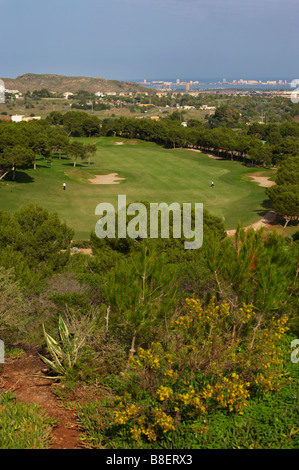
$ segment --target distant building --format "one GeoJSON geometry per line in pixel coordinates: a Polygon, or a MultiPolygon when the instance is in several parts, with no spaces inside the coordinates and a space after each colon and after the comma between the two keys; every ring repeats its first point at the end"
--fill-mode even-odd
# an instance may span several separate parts
{"type": "Polygon", "coordinates": [[[181,122],[181,124],[183,127],[187,127],[187,122],[181,122]]]}
{"type": "Polygon", "coordinates": [[[23,117],[23,121],[26,122],[33,120],[40,120],[41,118],[41,116],[33,116],[29,117],[23,117]]]}
{"type": "Polygon", "coordinates": [[[154,115],[150,116],[151,121],[152,120],[159,121],[160,117],[159,119],[159,116],[155,115],[154,115]]]}
{"type": "Polygon", "coordinates": [[[203,105],[199,107],[201,108],[199,109],[206,110],[215,111],[216,109],[216,107],[214,106],[203,105]]]}
{"type": "Polygon", "coordinates": [[[64,93],[63,94],[64,98],[67,99],[70,97],[68,96],[73,96],[74,94],[70,92],[66,92],[64,93]]]}
{"type": "Polygon", "coordinates": [[[41,116],[34,116],[26,117],[23,115],[15,115],[11,116],[11,121],[16,122],[27,122],[33,120],[40,120],[41,118],[41,116]]]}
{"type": "Polygon", "coordinates": [[[11,121],[16,122],[22,122],[22,121],[24,117],[24,115],[15,115],[11,116],[11,121]]]}

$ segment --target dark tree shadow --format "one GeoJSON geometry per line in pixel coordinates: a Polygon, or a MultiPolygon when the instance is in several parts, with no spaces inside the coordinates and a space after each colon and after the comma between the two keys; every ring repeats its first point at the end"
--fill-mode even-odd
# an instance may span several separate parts
{"type": "Polygon", "coordinates": [[[69,160],[70,158],[65,155],[67,154],[61,154],[61,158],[59,158],[59,153],[53,153],[52,156],[54,158],[57,160],[69,160]]]}
{"type": "Polygon", "coordinates": [[[62,163],[63,166],[68,166],[76,168],[79,167],[83,167],[85,166],[81,163],[76,163],[76,167],[74,167],[74,163],[73,162],[70,162],[66,163],[62,163]]]}
{"type": "Polygon", "coordinates": [[[25,172],[24,171],[16,170],[15,177],[14,181],[13,178],[13,172],[8,173],[2,181],[7,181],[19,183],[30,183],[34,182],[34,178],[29,175],[25,172]]]}
{"type": "Polygon", "coordinates": [[[262,217],[268,212],[272,210],[272,205],[270,200],[268,199],[266,199],[261,202],[262,209],[259,209],[253,211],[261,217],[262,217]]]}
{"type": "Polygon", "coordinates": [[[258,213],[263,212],[271,210],[272,206],[270,199],[266,199],[261,202],[261,205],[263,209],[259,209],[254,212],[258,213]]]}

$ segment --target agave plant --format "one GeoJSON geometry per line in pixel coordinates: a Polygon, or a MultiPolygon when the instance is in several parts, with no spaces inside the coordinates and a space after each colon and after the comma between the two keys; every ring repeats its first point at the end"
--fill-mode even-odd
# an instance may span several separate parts
{"type": "Polygon", "coordinates": [[[41,355],[40,356],[43,361],[57,373],[60,375],[66,375],[75,365],[78,359],[80,350],[82,349],[85,343],[85,337],[80,337],[75,334],[71,334],[67,325],[61,316],[59,318],[59,324],[60,344],[46,332],[43,323],[43,330],[46,340],[48,348],[52,358],[52,360],[50,360],[41,355]]]}

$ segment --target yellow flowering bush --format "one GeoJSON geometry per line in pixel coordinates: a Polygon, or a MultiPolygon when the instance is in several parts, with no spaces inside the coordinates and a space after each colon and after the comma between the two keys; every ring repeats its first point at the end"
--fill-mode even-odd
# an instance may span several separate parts
{"type": "Polygon", "coordinates": [[[245,383],[241,380],[238,374],[232,373],[230,378],[224,377],[221,380],[221,382],[217,383],[212,387],[209,384],[202,392],[202,397],[207,400],[210,400],[218,405],[223,408],[227,408],[231,411],[234,411],[243,414],[243,408],[248,405],[247,400],[246,400],[250,395],[248,389],[250,386],[249,382],[245,383]]]}
{"type": "Polygon", "coordinates": [[[126,404],[117,402],[114,418],[114,424],[126,429],[132,439],[141,445],[144,439],[148,442],[160,440],[169,433],[178,433],[182,425],[191,427],[195,421],[199,435],[208,431],[208,416],[221,408],[228,413],[237,413],[242,415],[250,397],[258,393],[278,390],[287,379],[283,366],[285,350],[284,336],[288,330],[286,317],[273,317],[266,320],[250,305],[243,305],[239,308],[232,308],[227,301],[217,305],[214,298],[205,309],[198,299],[187,299],[185,313],[172,321],[169,334],[163,342],[152,343],[151,347],[147,349],[139,347],[135,356],[130,359],[130,364],[125,378],[130,394],[126,404]]]}

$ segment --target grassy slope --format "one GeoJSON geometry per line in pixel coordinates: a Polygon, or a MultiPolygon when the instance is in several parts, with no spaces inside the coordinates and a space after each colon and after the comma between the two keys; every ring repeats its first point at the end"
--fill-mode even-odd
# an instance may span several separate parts
{"type": "Polygon", "coordinates": [[[168,150],[151,143],[125,140],[123,145],[114,145],[121,138],[106,138],[94,139],[78,139],[87,143],[97,142],[98,150],[90,166],[80,161],[74,170],[72,160],[54,158],[52,166],[40,159],[36,172],[32,169],[17,172],[17,182],[3,180],[0,185],[0,193],[1,209],[12,211],[30,203],[38,204],[52,211],[57,211],[61,219],[76,230],[75,239],[89,238],[90,231],[93,230],[98,217],[94,215],[95,207],[101,202],[112,202],[117,208],[117,194],[126,194],[128,202],[139,200],[154,202],[191,202],[203,202],[206,209],[223,219],[227,229],[234,228],[240,219],[245,225],[260,219],[264,209],[261,205],[266,198],[263,188],[248,180],[245,175],[251,172],[257,172],[256,168],[251,170],[237,162],[214,160],[203,154],[182,149],[168,150]],[[116,185],[96,185],[88,183],[88,178],[105,173],[116,172],[127,179],[116,185]],[[67,183],[67,191],[62,190],[63,181],[67,183]],[[210,187],[212,179],[216,187],[210,187]]]}
{"type": "Polygon", "coordinates": [[[75,92],[80,90],[84,90],[92,92],[103,91],[101,92],[112,91],[118,92],[123,91],[149,91],[149,90],[136,83],[113,80],[107,80],[103,78],[98,78],[74,76],[67,76],[52,74],[35,74],[29,73],[18,77],[15,79],[7,78],[3,78],[3,80],[7,89],[16,89],[22,92],[38,90],[45,88],[55,92],[75,92]]]}

